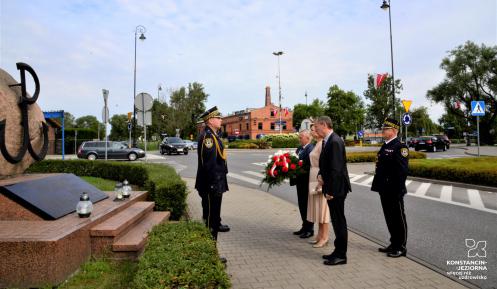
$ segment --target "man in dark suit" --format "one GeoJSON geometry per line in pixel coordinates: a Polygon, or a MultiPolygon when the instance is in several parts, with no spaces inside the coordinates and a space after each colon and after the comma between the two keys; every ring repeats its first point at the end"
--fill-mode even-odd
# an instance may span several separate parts
{"type": "Polygon", "coordinates": [[[351,187],[346,162],[345,146],[343,140],[333,131],[331,119],[327,116],[321,116],[316,120],[315,125],[316,132],[323,138],[323,145],[319,161],[319,167],[318,180],[322,187],[322,192],[327,200],[330,211],[332,225],[335,233],[334,250],[330,255],[323,255],[325,265],[338,265],[347,263],[347,259],[346,255],[347,251],[348,233],[346,220],[344,212],[344,204],[347,194],[351,191],[351,187]]]}
{"type": "Polygon", "coordinates": [[[390,245],[383,248],[379,248],[379,252],[386,253],[388,257],[400,257],[406,255],[407,230],[406,218],[404,208],[404,196],[407,192],[405,184],[408,171],[408,162],[409,150],[405,144],[400,142],[397,136],[399,127],[399,122],[388,117],[384,122],[382,129],[385,142],[378,153],[377,158],[375,174],[371,189],[373,191],[379,192],[384,215],[390,235],[390,245]]]}
{"type": "Polygon", "coordinates": [[[302,225],[300,230],[293,232],[294,235],[298,235],[302,238],[308,238],[314,235],[314,223],[307,221],[307,211],[309,188],[309,180],[310,160],[309,155],[312,150],[314,146],[311,142],[311,136],[310,131],[306,129],[307,130],[302,130],[299,134],[299,141],[301,145],[297,148],[296,153],[300,159],[303,163],[302,167],[305,171],[305,173],[298,175],[296,179],[290,180],[290,186],[296,185],[297,189],[297,193],[299,209],[302,221],[302,225]]]}
{"type": "Polygon", "coordinates": [[[228,191],[227,174],[228,172],[226,158],[226,154],[221,140],[217,133],[221,127],[222,119],[217,107],[213,107],[200,116],[206,124],[205,128],[198,137],[198,166],[195,187],[202,199],[203,214],[206,219],[206,224],[210,231],[214,240],[217,240],[218,233],[220,229],[222,196],[224,192],[228,191]]]}

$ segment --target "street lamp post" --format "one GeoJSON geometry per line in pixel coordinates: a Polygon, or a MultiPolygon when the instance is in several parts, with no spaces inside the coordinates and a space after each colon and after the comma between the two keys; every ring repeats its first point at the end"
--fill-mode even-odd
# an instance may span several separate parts
{"type": "Polygon", "coordinates": [[[392,34],[391,13],[391,5],[390,0],[388,0],[388,4],[386,0],[383,0],[383,3],[380,8],[384,10],[388,10],[389,14],[389,18],[390,38],[391,58],[391,62],[392,80],[392,112],[393,114],[392,116],[395,120],[395,83],[394,72],[393,51],[392,34]]]}
{"type": "Polygon", "coordinates": [[[133,139],[133,147],[136,147],[136,124],[137,126],[136,117],[136,109],[134,105],[134,101],[136,93],[136,60],[137,42],[137,38],[138,34],[140,34],[139,39],[143,41],[147,38],[144,35],[145,31],[146,33],[146,29],[143,25],[139,25],[135,27],[134,48],[134,91],[132,101],[133,99],[133,125],[132,129],[133,139]]]}
{"type": "Polygon", "coordinates": [[[160,83],[158,86],[158,92],[157,96],[158,94],[157,100],[160,101],[160,92],[162,89],[162,87],[160,83]]]}
{"type": "Polygon", "coordinates": [[[282,120],[281,109],[282,111],[281,102],[282,97],[281,94],[281,83],[280,64],[280,56],[284,54],[283,53],[282,51],[277,51],[279,52],[273,52],[273,55],[277,56],[278,60],[278,74],[279,92],[279,127],[280,135],[282,132],[282,120]]]}

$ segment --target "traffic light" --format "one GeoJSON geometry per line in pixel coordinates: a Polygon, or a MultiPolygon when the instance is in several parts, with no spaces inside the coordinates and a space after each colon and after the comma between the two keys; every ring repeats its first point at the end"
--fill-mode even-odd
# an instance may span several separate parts
{"type": "Polygon", "coordinates": [[[128,118],[128,122],[131,121],[132,113],[133,112],[128,112],[127,114],[128,118]]]}

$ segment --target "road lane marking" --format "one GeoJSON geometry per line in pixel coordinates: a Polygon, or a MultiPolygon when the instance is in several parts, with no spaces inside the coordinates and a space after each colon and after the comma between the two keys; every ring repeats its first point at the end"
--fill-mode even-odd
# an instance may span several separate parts
{"type": "Polygon", "coordinates": [[[414,194],[418,196],[425,196],[426,193],[428,189],[431,185],[431,183],[421,183],[421,184],[414,194]]]}
{"type": "Polygon", "coordinates": [[[255,163],[251,163],[258,166],[260,166],[264,167],[268,164],[265,162],[257,162],[255,163]]]}
{"type": "Polygon", "coordinates": [[[361,182],[361,184],[366,185],[367,185],[371,182],[373,181],[374,177],[374,175],[367,178],[367,179],[361,182]]]}
{"type": "Polygon", "coordinates": [[[232,174],[231,172],[227,174],[227,176],[233,178],[241,180],[255,185],[260,185],[262,181],[247,177],[245,177],[245,176],[233,173],[232,174]]]}
{"type": "Polygon", "coordinates": [[[360,174],[355,176],[351,179],[350,180],[351,182],[355,182],[356,181],[366,175],[360,174]]]}
{"type": "Polygon", "coordinates": [[[262,178],[266,177],[265,176],[263,173],[251,171],[243,171],[243,173],[251,175],[262,178]]]}
{"type": "Polygon", "coordinates": [[[471,206],[478,209],[485,208],[482,200],[478,190],[471,189],[467,189],[469,201],[471,206]]]}
{"type": "Polygon", "coordinates": [[[405,182],[406,187],[410,185],[412,182],[412,180],[406,180],[406,184],[405,182]]]}
{"type": "Polygon", "coordinates": [[[443,202],[448,202],[452,201],[452,186],[443,186],[441,191],[440,200],[445,201],[443,202]]]}

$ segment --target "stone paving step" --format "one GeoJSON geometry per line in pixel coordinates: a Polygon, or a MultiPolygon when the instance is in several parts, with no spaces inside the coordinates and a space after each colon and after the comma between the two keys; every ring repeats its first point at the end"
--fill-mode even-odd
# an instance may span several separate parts
{"type": "Polygon", "coordinates": [[[154,202],[137,202],[134,204],[91,229],[90,233],[92,237],[117,237],[121,234],[126,232],[128,228],[141,219],[147,214],[152,211],[154,206],[154,202]]]}
{"type": "Polygon", "coordinates": [[[151,212],[143,219],[138,223],[128,232],[114,242],[112,246],[112,252],[141,252],[145,245],[148,238],[148,234],[154,226],[164,222],[168,221],[170,216],[170,212],[151,212]]]}

